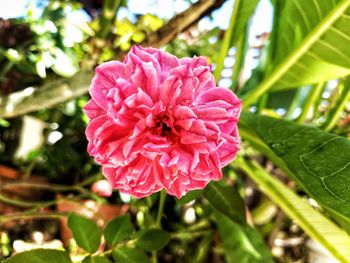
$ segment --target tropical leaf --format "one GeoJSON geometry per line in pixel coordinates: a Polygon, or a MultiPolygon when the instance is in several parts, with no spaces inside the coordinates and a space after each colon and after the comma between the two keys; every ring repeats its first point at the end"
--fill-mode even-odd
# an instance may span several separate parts
{"type": "Polygon", "coordinates": [[[252,91],[245,95],[244,105],[247,106],[255,102],[257,98],[272,88],[277,89],[283,89],[297,87],[302,85],[315,83],[337,78],[350,74],[350,49],[348,48],[350,44],[350,0],[314,0],[310,1],[300,0],[291,0],[285,2],[282,8],[280,22],[278,27],[273,30],[279,30],[279,34],[274,34],[277,38],[275,49],[274,58],[272,70],[262,82],[252,91]]]}
{"type": "Polygon", "coordinates": [[[295,178],[310,196],[316,200],[321,205],[333,214],[335,214],[337,219],[341,217],[341,221],[349,230],[350,222],[350,181],[349,177],[350,169],[350,142],[348,139],[325,132],[317,128],[308,126],[301,125],[286,121],[264,116],[260,116],[245,112],[241,116],[241,121],[255,133],[286,165],[295,178]]]}

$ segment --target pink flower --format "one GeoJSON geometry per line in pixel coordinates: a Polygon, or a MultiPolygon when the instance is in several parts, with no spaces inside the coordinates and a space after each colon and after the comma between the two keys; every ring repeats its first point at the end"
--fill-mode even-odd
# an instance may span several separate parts
{"type": "Polygon", "coordinates": [[[239,149],[239,141],[237,125],[242,103],[229,89],[216,87],[211,70],[205,58],[199,57],[179,59],[158,49],[137,47],[133,47],[123,62],[111,61],[98,66],[90,90],[91,99],[84,108],[87,115],[91,120],[86,130],[86,135],[89,142],[88,151],[102,167],[103,173],[113,187],[138,198],[147,196],[164,188],[170,194],[179,198],[191,190],[204,188],[212,180],[220,180],[222,176],[221,168],[231,162],[239,149]]]}
{"type": "Polygon", "coordinates": [[[110,184],[107,180],[98,180],[100,181],[96,181],[91,187],[92,192],[93,192],[102,197],[110,197],[112,194],[113,190],[110,184]]]}

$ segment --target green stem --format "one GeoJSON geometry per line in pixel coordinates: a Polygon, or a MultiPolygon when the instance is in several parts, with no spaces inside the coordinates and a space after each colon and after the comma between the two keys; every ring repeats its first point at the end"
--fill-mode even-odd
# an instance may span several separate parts
{"type": "Polygon", "coordinates": [[[35,215],[39,213],[43,213],[39,209],[46,208],[52,206],[56,204],[62,200],[66,200],[72,202],[74,202],[88,196],[90,196],[86,194],[82,194],[76,196],[72,198],[61,199],[61,198],[49,201],[43,202],[29,202],[20,200],[16,200],[10,199],[1,195],[0,196],[0,200],[1,202],[20,207],[27,208],[31,208],[31,209],[21,212],[15,214],[11,214],[3,216],[0,216],[0,222],[4,222],[17,219],[17,218],[21,219],[23,214],[24,219],[28,217],[28,215],[35,215]]]}
{"type": "Polygon", "coordinates": [[[216,64],[216,69],[214,73],[215,80],[218,82],[221,76],[221,72],[224,66],[224,61],[228,53],[228,51],[230,47],[230,45],[235,27],[241,0],[235,0],[233,10],[230,21],[229,28],[226,30],[223,41],[221,46],[219,59],[216,64]]]}
{"type": "Polygon", "coordinates": [[[3,67],[3,68],[0,73],[0,78],[6,77],[4,76],[10,71],[14,64],[14,62],[12,61],[7,61],[3,67]]]}
{"type": "MultiPolygon", "coordinates": [[[[167,194],[165,190],[164,189],[160,191],[159,198],[159,204],[158,211],[156,219],[156,227],[161,229],[162,228],[161,223],[161,219],[162,219],[165,202],[166,196],[167,194]]],[[[158,262],[158,258],[157,251],[153,251],[152,254],[152,261],[153,263],[157,263],[158,262]]]]}
{"type": "Polygon", "coordinates": [[[86,193],[89,191],[78,185],[74,186],[71,186],[55,184],[41,184],[22,182],[17,182],[15,183],[8,183],[1,187],[3,189],[23,188],[39,189],[44,190],[48,190],[54,192],[64,192],[73,191],[82,193],[86,193]]]}
{"type": "Polygon", "coordinates": [[[268,101],[268,96],[270,95],[266,94],[263,94],[265,95],[262,95],[258,102],[257,106],[257,110],[256,114],[260,114],[266,106],[266,105],[268,101]]]}
{"type": "Polygon", "coordinates": [[[0,202],[10,205],[25,208],[31,208],[37,206],[39,206],[46,203],[43,202],[33,202],[18,200],[9,198],[5,196],[0,194],[0,202]]]}
{"type": "Polygon", "coordinates": [[[341,95],[338,100],[335,107],[330,111],[328,116],[324,124],[323,123],[324,130],[329,131],[331,131],[336,125],[338,121],[341,116],[342,111],[343,111],[350,99],[350,79],[343,84],[344,86],[341,95]]]}
{"type": "Polygon", "coordinates": [[[59,219],[68,215],[68,213],[64,212],[56,212],[44,213],[41,211],[39,211],[39,212],[32,213],[34,212],[28,213],[12,214],[0,217],[0,224],[10,221],[17,220],[23,220],[42,219],[59,219]]]}
{"type": "Polygon", "coordinates": [[[170,238],[173,239],[188,240],[192,240],[202,236],[204,236],[212,233],[212,230],[200,230],[202,231],[190,232],[181,232],[171,233],[170,238]]]}
{"type": "Polygon", "coordinates": [[[237,92],[239,87],[239,78],[242,67],[242,65],[244,62],[244,55],[245,43],[246,41],[244,36],[248,34],[246,32],[245,35],[242,35],[237,42],[236,47],[235,58],[235,62],[233,66],[232,85],[234,91],[237,92]]]}
{"type": "Polygon", "coordinates": [[[296,122],[299,123],[304,123],[305,119],[306,119],[307,115],[311,109],[315,104],[316,100],[321,96],[325,86],[324,84],[326,84],[324,82],[320,82],[320,83],[310,90],[308,95],[307,97],[301,113],[299,117],[297,118],[296,122]]]}
{"type": "Polygon", "coordinates": [[[102,12],[102,16],[100,19],[100,28],[97,34],[99,38],[103,39],[107,38],[110,32],[111,32],[111,28],[113,24],[113,22],[116,16],[116,14],[121,3],[121,0],[105,0],[102,12]]]}
{"type": "Polygon", "coordinates": [[[293,119],[293,115],[295,111],[299,104],[300,99],[303,89],[302,87],[298,89],[295,94],[291,104],[287,111],[286,115],[285,113],[285,118],[289,120],[293,119]]]}
{"type": "Polygon", "coordinates": [[[156,226],[157,228],[161,228],[161,221],[163,214],[164,207],[165,203],[166,196],[167,194],[165,190],[162,190],[160,193],[159,201],[159,205],[158,210],[156,221],[156,226]]]}

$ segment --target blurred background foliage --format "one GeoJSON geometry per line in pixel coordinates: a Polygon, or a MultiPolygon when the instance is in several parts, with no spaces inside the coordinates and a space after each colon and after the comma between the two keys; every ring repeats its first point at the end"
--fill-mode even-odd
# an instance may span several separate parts
{"type": "MultiPolygon", "coordinates": [[[[277,0],[195,1],[147,1],[141,5],[134,1],[88,0],[41,1],[29,1],[24,15],[17,18],[0,18],[0,225],[0,259],[8,258],[12,254],[36,248],[66,248],[75,262],[108,262],[113,259],[119,262],[148,262],[149,258],[165,262],[338,262],[323,248],[326,247],[339,261],[350,262],[332,246],[333,239],[323,242],[314,237],[325,235],[313,229],[309,221],[328,210],[297,181],[262,142],[264,138],[262,131],[261,140],[249,130],[250,118],[244,117],[241,125],[242,153],[254,166],[240,156],[236,164],[224,169],[224,179],[202,191],[193,191],[180,200],[167,196],[163,215],[156,215],[162,199],[157,195],[138,200],[111,190],[104,182],[100,169],[86,153],[85,127],[88,121],[82,110],[88,99],[86,82],[90,81],[91,73],[96,65],[108,60],[121,59],[131,45],[139,44],[159,47],[179,57],[206,56],[212,65],[218,85],[230,88],[242,97],[249,111],[312,126],[347,138],[350,133],[349,80],[348,75],[350,56],[345,52],[337,68],[325,58],[319,58],[320,64],[305,58],[300,65],[311,74],[302,73],[294,64],[282,73],[284,61],[326,16],[346,1],[315,0],[318,4],[320,18],[308,13],[301,23],[292,4],[277,0]],[[97,253],[104,257],[95,261],[89,258],[93,254],[75,233],[76,225],[83,224],[95,229],[91,224],[76,216],[71,216],[67,228],[66,217],[71,210],[93,220],[102,228],[113,218],[126,214],[131,216],[120,218],[121,230],[110,225],[110,231],[125,231],[130,234],[116,245],[103,242],[97,253]],[[294,213],[305,199],[312,206],[305,208],[305,218],[294,213]],[[153,226],[159,226],[159,222],[167,233],[147,232],[153,226]],[[276,194],[264,184],[264,178],[274,187],[282,190],[276,194]],[[287,200],[294,200],[288,209],[284,207],[284,194],[287,200]],[[289,23],[297,19],[295,30],[291,29],[289,23]],[[137,5],[151,12],[138,12],[137,5]],[[193,15],[180,15],[188,8],[193,15]],[[170,12],[175,18],[161,14],[170,12]],[[224,28],[218,21],[227,21],[224,28]],[[155,242],[155,247],[149,247],[149,242],[155,242]],[[75,242],[68,228],[73,231],[75,242]],[[253,174],[262,174],[257,179],[253,174]],[[268,181],[270,177],[279,181],[268,181]]],[[[346,228],[348,217],[344,222],[335,216],[331,220],[328,216],[320,218],[321,226],[334,227],[340,246],[348,242],[334,221],[346,228]]],[[[343,25],[339,22],[338,30],[348,33],[350,26],[349,13],[345,7],[343,25]]],[[[297,7],[306,8],[307,4],[292,0],[297,7]]],[[[6,3],[0,2],[2,8],[6,3]]]]}

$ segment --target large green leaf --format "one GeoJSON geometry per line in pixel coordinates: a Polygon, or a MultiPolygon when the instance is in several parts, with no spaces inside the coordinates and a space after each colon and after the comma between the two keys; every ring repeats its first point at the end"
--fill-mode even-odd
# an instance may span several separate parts
{"type": "Polygon", "coordinates": [[[229,218],[234,222],[242,225],[246,225],[245,208],[244,201],[237,191],[233,187],[220,185],[218,182],[213,182],[208,184],[205,190],[204,195],[211,205],[217,209],[220,212],[229,218]]]}
{"type": "Polygon", "coordinates": [[[95,222],[85,217],[79,215],[75,213],[71,213],[68,218],[68,226],[72,232],[74,238],[79,246],[84,249],[88,252],[92,253],[96,252],[100,244],[101,238],[101,231],[95,222]]]}
{"type": "Polygon", "coordinates": [[[280,89],[290,88],[308,84],[315,83],[344,76],[350,74],[350,49],[348,48],[350,44],[350,0],[291,0],[284,3],[277,29],[279,33],[273,35],[278,38],[273,47],[277,49],[274,53],[274,67],[262,83],[245,96],[245,107],[255,102],[257,98],[273,87],[280,89]]]}
{"type": "Polygon", "coordinates": [[[304,199],[299,196],[292,190],[287,187],[282,183],[266,172],[264,168],[256,162],[249,162],[238,156],[234,164],[239,168],[246,172],[254,182],[258,185],[262,192],[268,196],[273,201],[311,237],[321,244],[335,257],[342,262],[349,262],[350,258],[350,252],[348,248],[350,247],[350,237],[345,231],[341,229],[332,221],[324,215],[317,211],[304,199]]]}
{"type": "Polygon", "coordinates": [[[321,205],[337,217],[349,230],[350,222],[350,142],[348,139],[331,134],[314,127],[301,125],[286,121],[264,116],[260,116],[249,113],[243,113],[240,120],[257,135],[285,163],[296,179],[309,195],[313,198],[321,205]]]}
{"type": "Polygon", "coordinates": [[[68,253],[64,251],[55,250],[51,249],[34,249],[36,250],[32,250],[20,253],[6,260],[2,261],[4,263],[49,263],[47,262],[54,263],[72,263],[68,253]]]}
{"type": "Polygon", "coordinates": [[[159,229],[145,229],[138,232],[137,237],[137,246],[146,250],[150,252],[154,250],[158,250],[164,248],[162,247],[166,246],[170,239],[170,234],[167,232],[163,230],[159,229]]]}
{"type": "Polygon", "coordinates": [[[133,226],[130,219],[130,215],[126,215],[120,216],[116,218],[109,222],[103,232],[105,238],[108,244],[111,246],[115,245],[120,242],[129,237],[130,237],[133,232],[133,226]]]}
{"type": "Polygon", "coordinates": [[[261,236],[257,230],[248,226],[242,226],[235,223],[231,220],[220,213],[216,212],[215,216],[217,224],[223,243],[223,247],[225,256],[228,263],[234,263],[238,262],[243,263],[258,263],[262,262],[267,263],[273,263],[272,257],[268,249],[261,236]]]}

